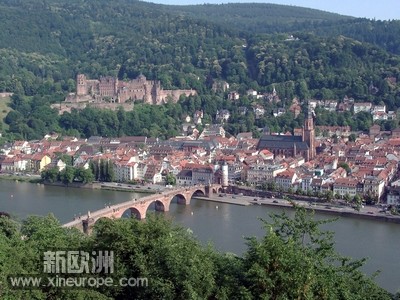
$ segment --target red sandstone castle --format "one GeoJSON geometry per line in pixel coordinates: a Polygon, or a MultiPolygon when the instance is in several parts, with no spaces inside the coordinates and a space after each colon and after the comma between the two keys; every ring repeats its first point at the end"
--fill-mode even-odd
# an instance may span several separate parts
{"type": "Polygon", "coordinates": [[[102,77],[98,80],[88,80],[84,74],[78,74],[77,77],[76,94],[72,94],[67,97],[66,102],[93,102],[98,103],[105,102],[118,103],[133,102],[141,100],[150,104],[160,104],[165,103],[169,100],[176,102],[182,94],[186,96],[197,94],[195,90],[164,90],[162,89],[159,81],[155,81],[147,80],[145,76],[141,75],[136,79],[129,81],[120,81],[116,78],[108,76],[106,77],[102,77]]]}

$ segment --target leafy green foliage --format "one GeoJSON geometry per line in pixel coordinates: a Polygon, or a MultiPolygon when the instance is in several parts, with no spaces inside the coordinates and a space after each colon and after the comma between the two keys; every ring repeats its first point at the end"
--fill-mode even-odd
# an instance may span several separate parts
{"type": "Polygon", "coordinates": [[[360,299],[369,298],[390,299],[389,294],[380,289],[373,288],[371,279],[363,277],[358,268],[363,264],[363,260],[353,261],[341,256],[335,252],[331,232],[324,232],[320,230],[320,226],[328,221],[315,221],[311,219],[305,208],[297,207],[295,217],[291,219],[285,215],[274,215],[273,222],[263,221],[268,233],[260,242],[254,238],[248,239],[249,249],[244,258],[245,281],[254,298],[297,299],[360,299]]]}
{"type": "Polygon", "coordinates": [[[360,268],[365,260],[353,261],[335,253],[332,233],[321,231],[320,227],[327,221],[314,221],[304,208],[298,208],[293,219],[283,214],[273,216],[272,222],[263,221],[267,234],[259,240],[252,238],[247,239],[248,249],[242,257],[231,254],[220,253],[209,247],[202,247],[189,231],[175,225],[161,217],[150,215],[144,223],[133,218],[115,220],[101,219],[96,222],[91,236],[87,236],[74,229],[63,228],[53,216],[41,217],[31,216],[20,224],[6,217],[0,217],[0,278],[6,283],[8,275],[23,274],[35,274],[40,275],[43,269],[42,253],[49,250],[72,250],[81,249],[85,251],[108,250],[114,251],[114,273],[108,274],[116,283],[121,278],[147,278],[149,285],[132,288],[115,285],[110,287],[70,289],[40,287],[32,290],[14,290],[7,284],[1,284],[0,297],[6,299],[18,299],[22,298],[37,299],[213,299],[371,299],[391,299],[390,294],[378,287],[372,280],[361,273],[360,268]]]}
{"type": "Polygon", "coordinates": [[[58,167],[54,167],[41,172],[41,178],[46,181],[51,183],[55,182],[60,181],[67,185],[73,182],[91,183],[95,180],[95,176],[92,172],[92,169],[85,169],[81,167],[76,168],[68,165],[61,171],[59,171],[58,167]]]}
{"type": "MultiPolygon", "coordinates": [[[[1,50],[0,91],[14,92],[10,106],[13,110],[4,119],[12,139],[37,139],[52,131],[69,135],[89,136],[94,135],[108,136],[139,135],[166,138],[179,134],[182,117],[200,109],[205,112],[204,122],[215,122],[216,110],[223,108],[231,110],[231,118],[224,128],[232,134],[248,130],[259,136],[258,128],[268,127],[273,131],[287,131],[302,124],[302,115],[296,119],[289,113],[277,118],[270,118],[274,109],[288,106],[293,97],[341,100],[346,95],[360,101],[368,101],[378,105],[382,100],[390,111],[399,108],[400,58],[390,54],[382,48],[397,54],[399,25],[397,21],[385,22],[350,18],[309,9],[262,4],[238,4],[171,7],[136,1],[121,0],[115,1],[71,1],[55,0],[31,2],[1,0],[0,44],[8,46],[1,50]],[[74,111],[58,116],[56,109],[50,109],[48,105],[60,103],[68,93],[75,91],[75,75],[84,72],[90,79],[106,75],[118,76],[120,80],[131,79],[143,73],[149,80],[160,80],[163,89],[194,88],[200,96],[184,98],[177,104],[169,103],[163,107],[135,104],[134,111],[102,111],[88,107],[82,111],[74,111]],[[237,90],[241,95],[240,103],[228,103],[226,93],[216,93],[211,88],[216,79],[229,81],[232,90],[237,90]],[[261,93],[270,92],[274,86],[282,100],[278,105],[244,96],[250,87],[261,93]],[[265,116],[256,118],[251,107],[257,104],[263,106],[266,112],[265,116]],[[381,48],[349,38],[345,36],[376,43],[381,48]],[[249,111],[242,116],[237,109],[242,105],[249,111]],[[371,81],[377,90],[371,94],[369,87],[371,81]]],[[[321,125],[349,125],[354,130],[366,130],[372,123],[371,118],[362,114],[354,118],[347,114],[333,114],[332,118],[322,111],[316,122],[321,125]]],[[[397,126],[397,122],[386,122],[382,125],[387,131],[397,126]]]]}
{"type": "Polygon", "coordinates": [[[103,159],[99,160],[101,161],[93,161],[93,159],[90,163],[90,166],[91,174],[93,174],[93,178],[98,181],[112,182],[114,181],[114,177],[115,175],[113,169],[113,165],[111,161],[103,159]]]}
{"type": "Polygon", "coordinates": [[[168,173],[165,180],[167,185],[175,185],[176,183],[176,178],[173,174],[169,173],[169,175],[168,173]]]}

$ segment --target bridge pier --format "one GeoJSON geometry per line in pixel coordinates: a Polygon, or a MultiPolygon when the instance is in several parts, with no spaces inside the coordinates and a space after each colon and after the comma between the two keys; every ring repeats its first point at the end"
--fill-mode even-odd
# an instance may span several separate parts
{"type": "Polygon", "coordinates": [[[82,224],[83,232],[84,233],[88,235],[91,233],[91,229],[89,227],[89,220],[82,220],[82,224]]]}

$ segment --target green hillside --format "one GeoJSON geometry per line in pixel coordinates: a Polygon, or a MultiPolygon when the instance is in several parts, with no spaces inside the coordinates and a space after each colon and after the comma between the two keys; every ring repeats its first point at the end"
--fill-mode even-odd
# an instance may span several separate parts
{"type": "MultiPolygon", "coordinates": [[[[195,109],[204,109],[207,120],[214,122],[217,109],[227,108],[235,111],[238,107],[226,101],[226,95],[213,92],[211,86],[215,80],[225,80],[243,96],[249,88],[262,92],[270,92],[274,86],[283,100],[279,106],[286,107],[295,95],[302,100],[312,98],[341,100],[344,96],[353,97],[358,101],[385,102],[389,110],[396,110],[400,105],[399,83],[400,79],[400,57],[387,51],[390,47],[394,53],[400,40],[395,34],[398,23],[356,19],[314,10],[285,6],[254,4],[209,5],[182,7],[160,5],[130,0],[105,1],[79,0],[0,0],[0,91],[17,93],[10,103],[14,111],[8,114],[6,120],[11,133],[20,137],[37,138],[49,130],[60,131],[74,130],[86,136],[95,134],[111,136],[125,134],[147,134],[154,136],[170,137],[178,132],[183,113],[192,114],[195,109]],[[151,80],[160,80],[164,89],[195,89],[199,96],[183,100],[174,107],[162,108],[143,108],[142,113],[151,113],[151,118],[142,116],[136,112],[130,112],[119,126],[97,126],[95,122],[103,118],[105,124],[117,117],[89,110],[81,119],[80,113],[59,117],[56,111],[49,111],[48,104],[61,102],[67,93],[75,91],[75,75],[82,72],[92,79],[107,75],[117,76],[122,80],[135,78],[141,73],[151,80]],[[364,43],[347,36],[357,36],[371,43],[364,43]],[[394,30],[381,34],[387,25],[394,30]],[[166,122],[163,113],[174,119],[166,122]],[[371,83],[376,88],[372,94],[369,88],[371,83]],[[284,28],[297,28],[283,33],[284,28]],[[131,119],[138,120],[133,125],[131,119]]],[[[251,108],[252,104],[262,105],[269,112],[265,117],[255,120],[253,115],[233,114],[226,128],[233,134],[241,130],[253,130],[268,125],[272,128],[289,130],[301,123],[301,119],[286,118],[281,121],[269,118],[271,111],[276,108],[265,103],[253,103],[244,97],[240,104],[251,108]]],[[[338,122],[327,119],[336,125],[350,124],[354,130],[366,127],[348,117],[338,122]]]]}
{"type": "Polygon", "coordinates": [[[181,6],[164,6],[165,11],[174,12],[195,19],[201,19],[230,28],[235,28],[242,31],[265,33],[280,32],[290,30],[300,25],[304,27],[317,24],[328,21],[336,22],[353,19],[353,17],[340,15],[319,10],[294,6],[270,4],[250,3],[231,3],[227,4],[209,4],[181,6]]]}
{"type": "Polygon", "coordinates": [[[166,11],[178,13],[191,18],[204,20],[243,32],[256,33],[312,32],[321,36],[332,37],[339,35],[344,35],[365,42],[371,43],[381,47],[392,53],[400,54],[400,20],[384,21],[378,21],[341,15],[318,10],[293,6],[252,3],[247,4],[243,3],[231,3],[218,5],[212,4],[181,6],[165,6],[166,11]]]}
{"type": "Polygon", "coordinates": [[[0,127],[0,132],[3,132],[6,128],[7,130],[7,124],[5,124],[3,120],[11,109],[9,106],[10,102],[10,98],[8,97],[0,97],[0,118],[1,122],[0,127]]]}

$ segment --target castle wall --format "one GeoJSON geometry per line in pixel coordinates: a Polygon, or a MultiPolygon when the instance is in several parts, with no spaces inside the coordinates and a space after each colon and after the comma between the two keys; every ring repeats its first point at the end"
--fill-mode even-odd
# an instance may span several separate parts
{"type": "Polygon", "coordinates": [[[198,93],[194,90],[160,90],[157,96],[156,103],[154,104],[162,104],[168,102],[168,99],[171,98],[173,102],[177,102],[179,99],[181,95],[185,95],[187,97],[191,95],[195,95],[198,93]]]}

